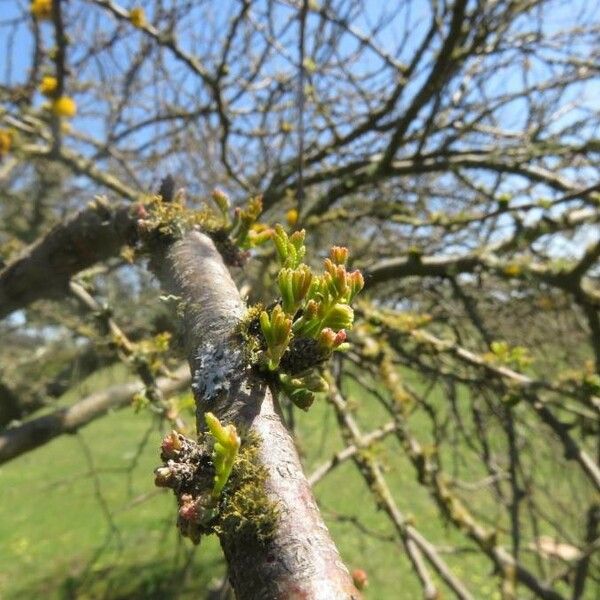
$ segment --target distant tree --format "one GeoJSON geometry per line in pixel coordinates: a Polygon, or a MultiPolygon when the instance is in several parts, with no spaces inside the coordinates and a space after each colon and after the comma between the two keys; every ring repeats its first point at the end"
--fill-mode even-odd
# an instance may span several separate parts
{"type": "MultiPolygon", "coordinates": [[[[381,2],[329,0],[116,3],[109,0],[35,0],[3,4],[0,97],[0,418],[0,462],[6,462],[133,401],[151,407],[187,437],[165,437],[158,483],[177,488],[181,529],[193,538],[211,528],[206,510],[214,511],[233,586],[239,598],[350,597],[358,594],[320,517],[309,488],[343,461],[352,459],[405,551],[428,599],[445,589],[461,599],[480,596],[442,558],[443,540],[428,541],[410,517],[410,498],[394,498],[377,455],[364,450],[393,435],[444,524],[464,534],[466,546],[488,557],[503,598],[580,599],[600,585],[600,283],[600,183],[599,162],[600,4],[595,0],[477,0],[381,2]],[[267,241],[277,221],[288,231],[306,229],[306,262],[316,274],[331,245],[342,244],[352,251],[344,281],[356,267],[363,272],[365,288],[354,304],[355,322],[345,354],[330,348],[346,342],[295,326],[296,340],[313,339],[307,347],[285,338],[285,318],[309,320],[312,308],[286,299],[280,266],[298,270],[267,241]],[[312,391],[326,387],[320,379],[291,382],[319,366],[328,384],[319,401],[328,401],[346,446],[306,480],[292,440],[296,405],[309,405],[312,391]],[[215,463],[225,482],[235,443],[234,430],[213,428],[195,445],[190,425],[167,399],[191,384],[184,357],[192,369],[199,433],[206,430],[204,413],[213,412],[222,425],[235,424],[242,441],[225,496],[209,508],[192,503],[213,485],[215,463]],[[67,408],[51,410],[56,398],[81,378],[120,359],[141,379],[84,397],[67,408]],[[390,419],[365,433],[359,425],[368,403],[379,403],[390,419]],[[253,501],[255,523],[224,521],[235,500],[253,501]],[[277,302],[283,306],[278,339],[258,315],[277,321],[277,302]],[[221,458],[208,454],[211,436],[225,435],[221,458]],[[238,498],[247,476],[258,496],[238,498]],[[181,474],[201,465],[192,483],[181,474]]],[[[343,319],[330,328],[334,334],[351,324],[343,319]]],[[[350,298],[338,289],[341,306],[350,298]]]]}

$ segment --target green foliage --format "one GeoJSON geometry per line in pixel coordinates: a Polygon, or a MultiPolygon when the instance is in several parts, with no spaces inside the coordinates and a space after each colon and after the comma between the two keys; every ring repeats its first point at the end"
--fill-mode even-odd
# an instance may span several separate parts
{"type": "Polygon", "coordinates": [[[283,268],[289,268],[294,269],[299,266],[306,252],[304,243],[305,239],[305,230],[295,232],[289,237],[282,226],[277,224],[272,237],[279,260],[283,268]]]}
{"type": "Polygon", "coordinates": [[[215,471],[214,485],[212,494],[215,498],[219,496],[227,482],[240,446],[240,438],[234,425],[223,426],[217,417],[208,411],[205,415],[205,421],[210,432],[215,440],[213,448],[213,460],[215,471]]]}
{"type": "Polygon", "coordinates": [[[272,310],[270,314],[265,311],[260,314],[260,324],[263,335],[267,345],[265,353],[268,369],[274,371],[279,365],[282,355],[287,349],[291,336],[292,319],[286,315],[280,305],[276,305],[272,310]]]}
{"type": "Polygon", "coordinates": [[[509,366],[519,370],[521,370],[531,364],[532,360],[527,349],[521,346],[510,347],[508,343],[504,341],[493,341],[490,346],[491,352],[485,355],[486,360],[493,363],[509,366]]]}
{"type": "MultiPolygon", "coordinates": [[[[324,262],[324,273],[317,275],[301,261],[306,253],[304,229],[288,235],[281,225],[277,225],[271,234],[281,268],[277,276],[277,280],[281,301],[268,311],[263,309],[258,320],[264,341],[264,351],[258,361],[269,371],[279,371],[279,379],[282,389],[297,406],[307,410],[314,400],[314,392],[325,391],[324,381],[314,369],[335,351],[347,349],[346,330],[352,327],[355,315],[349,304],[364,285],[362,274],[358,270],[348,273],[346,269],[349,253],[347,248],[335,246],[331,248],[330,255],[324,262]],[[288,359],[283,367],[281,362],[287,355],[288,359]],[[289,369],[293,370],[293,377],[289,376],[289,369]]],[[[247,345],[258,346],[247,339],[247,345]]]]}
{"type": "Polygon", "coordinates": [[[238,247],[244,249],[248,249],[265,243],[270,239],[271,231],[263,226],[261,227],[257,222],[262,210],[262,200],[260,196],[250,198],[245,208],[241,208],[237,207],[234,212],[233,222],[229,231],[231,238],[238,247]]]}

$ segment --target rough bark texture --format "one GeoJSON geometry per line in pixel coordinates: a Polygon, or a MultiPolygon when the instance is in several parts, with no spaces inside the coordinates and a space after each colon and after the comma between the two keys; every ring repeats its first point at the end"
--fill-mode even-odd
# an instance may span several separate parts
{"type": "Polygon", "coordinates": [[[31,303],[41,298],[63,297],[67,292],[69,280],[76,273],[98,262],[118,254],[119,250],[123,245],[133,242],[137,237],[137,228],[136,207],[131,205],[119,205],[112,207],[102,200],[98,198],[86,208],[66,221],[59,224],[38,242],[29,247],[19,256],[0,271],[0,320],[17,309],[24,308],[31,303]]]}
{"type": "Polygon", "coordinates": [[[187,351],[193,375],[193,387],[196,399],[199,430],[204,429],[203,413],[210,410],[224,423],[233,422],[240,431],[249,431],[260,436],[259,457],[268,474],[265,486],[266,496],[278,505],[279,513],[274,534],[267,539],[236,535],[236,531],[224,531],[219,538],[229,564],[230,576],[237,598],[250,600],[269,599],[347,599],[360,597],[321,517],[304,474],[293,442],[285,426],[269,389],[247,364],[243,350],[235,334],[236,327],[245,310],[237,289],[212,241],[204,235],[193,231],[182,240],[154,253],[152,266],[168,291],[180,297],[185,307],[184,323],[187,351]]]}

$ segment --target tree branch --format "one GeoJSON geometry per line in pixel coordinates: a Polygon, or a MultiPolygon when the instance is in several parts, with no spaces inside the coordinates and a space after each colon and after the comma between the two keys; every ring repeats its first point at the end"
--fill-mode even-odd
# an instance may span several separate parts
{"type": "Polygon", "coordinates": [[[102,199],[98,198],[84,209],[69,219],[56,225],[50,232],[12,261],[0,272],[0,320],[15,310],[27,307],[31,303],[42,298],[59,298],[68,294],[70,278],[78,272],[98,262],[116,255],[122,246],[135,240],[137,236],[135,206],[119,204],[113,207],[102,199]]]}
{"type": "MultiPolygon", "coordinates": [[[[49,414],[28,421],[17,427],[10,428],[0,434],[0,464],[5,463],[29,451],[44,445],[53,439],[67,433],[71,434],[98,418],[104,415],[110,410],[121,408],[129,405],[134,395],[144,389],[144,385],[140,380],[110,387],[99,392],[94,393],[71,406],[59,409],[49,414]]],[[[185,388],[190,383],[190,376],[187,366],[182,366],[170,377],[165,377],[157,379],[157,386],[165,397],[185,388]]]]}
{"type": "Polygon", "coordinates": [[[190,232],[182,240],[155,252],[150,265],[169,292],[180,297],[185,307],[184,322],[186,348],[193,375],[193,386],[197,408],[198,431],[205,429],[203,414],[209,410],[225,423],[233,423],[240,432],[249,432],[259,437],[258,458],[267,475],[263,493],[278,506],[279,512],[273,533],[265,540],[253,535],[236,535],[236,531],[225,529],[218,534],[229,565],[230,578],[239,599],[270,598],[359,598],[357,592],[322,519],[305,477],[292,439],[284,425],[275,399],[265,384],[247,364],[241,344],[234,331],[246,310],[233,281],[212,241],[200,232],[190,232]]]}

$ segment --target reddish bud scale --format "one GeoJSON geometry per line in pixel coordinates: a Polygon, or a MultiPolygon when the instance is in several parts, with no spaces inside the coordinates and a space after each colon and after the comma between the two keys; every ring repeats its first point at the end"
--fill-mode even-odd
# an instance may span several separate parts
{"type": "Polygon", "coordinates": [[[346,341],[347,337],[346,333],[344,329],[341,329],[336,335],[334,339],[334,347],[337,347],[336,348],[346,341]]]}
{"type": "Polygon", "coordinates": [[[139,219],[146,219],[150,216],[148,212],[143,204],[136,204],[134,210],[135,216],[139,219]]]}
{"type": "Polygon", "coordinates": [[[188,494],[184,494],[181,498],[182,503],[179,509],[179,516],[183,519],[187,521],[197,521],[199,514],[198,507],[192,496],[188,494]]]}
{"type": "Polygon", "coordinates": [[[334,347],[336,336],[335,332],[330,328],[324,328],[319,335],[319,344],[323,347],[329,349],[333,349],[334,347]]]}
{"type": "Polygon", "coordinates": [[[353,581],[357,589],[360,591],[364,590],[368,583],[368,578],[367,574],[363,569],[357,568],[352,571],[352,575],[353,581]]]}
{"type": "Polygon", "coordinates": [[[174,431],[164,437],[161,444],[161,448],[162,452],[166,458],[174,458],[178,454],[182,447],[177,433],[174,431]]]}

